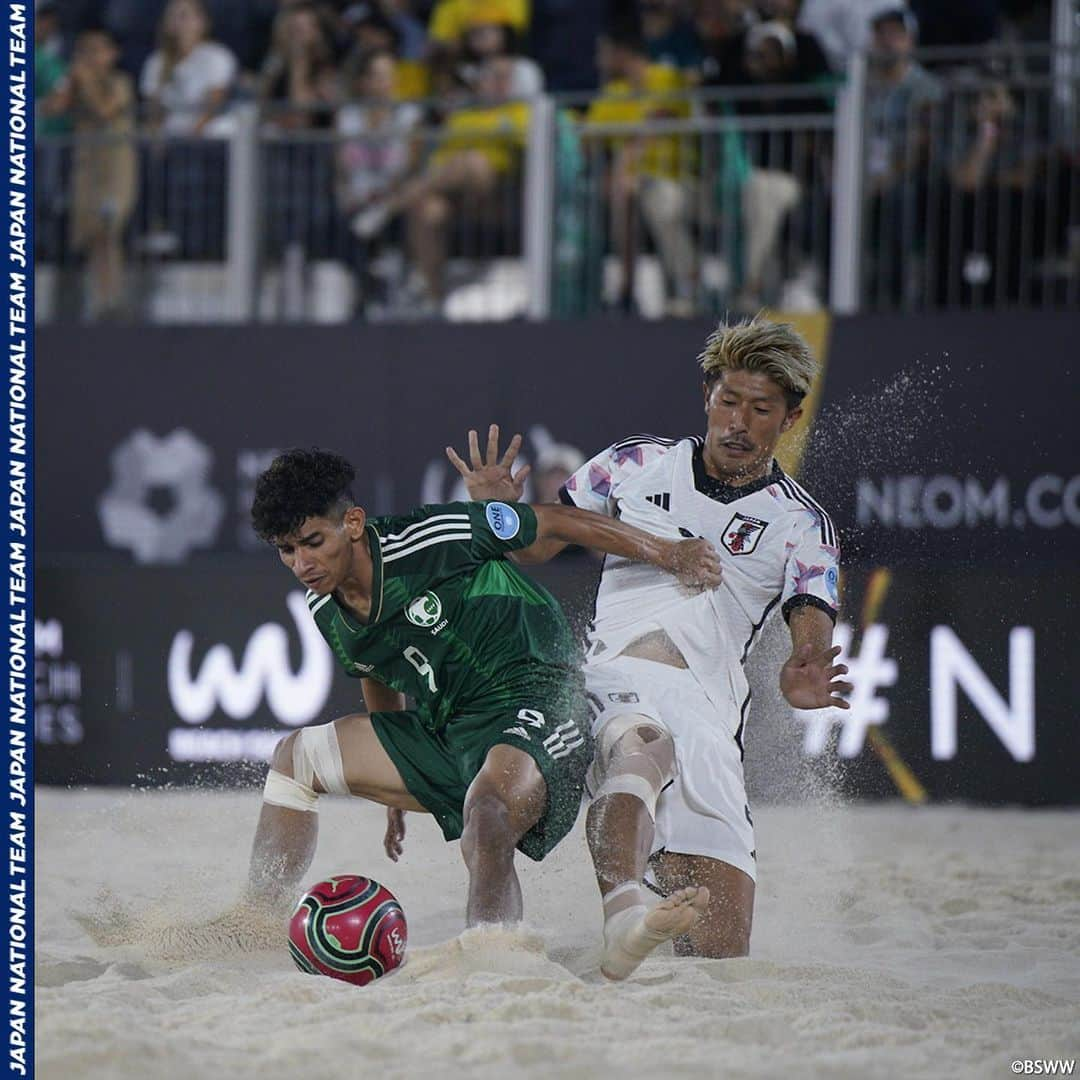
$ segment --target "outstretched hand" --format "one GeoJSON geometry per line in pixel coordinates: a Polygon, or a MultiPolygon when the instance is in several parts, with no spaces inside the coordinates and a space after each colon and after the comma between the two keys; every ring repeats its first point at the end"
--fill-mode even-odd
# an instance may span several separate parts
{"type": "Polygon", "coordinates": [[[489,428],[486,452],[486,460],[481,458],[476,430],[470,430],[468,436],[471,467],[463,461],[452,447],[446,447],[447,456],[464,480],[470,499],[476,500],[493,499],[515,502],[523,499],[525,481],[532,468],[526,464],[513,475],[512,468],[522,445],[521,434],[514,434],[504,455],[499,458],[499,425],[492,424],[489,428]]]}
{"type": "Polygon", "coordinates": [[[780,677],[781,690],[788,703],[799,709],[816,709],[830,707],[845,709],[850,707],[849,702],[839,695],[851,693],[853,687],[850,682],[840,681],[838,677],[848,674],[848,666],[834,663],[842,650],[839,645],[816,653],[813,644],[806,644],[799,648],[782,667],[780,677]]]}
{"type": "Polygon", "coordinates": [[[697,589],[714,588],[721,583],[722,569],[719,555],[713,545],[707,540],[699,538],[672,541],[670,545],[670,554],[666,561],[666,569],[675,576],[682,585],[697,589]]]}
{"type": "Polygon", "coordinates": [[[406,831],[405,820],[405,811],[392,807],[387,807],[387,826],[384,838],[384,848],[387,855],[395,863],[403,853],[403,843],[406,831]]]}

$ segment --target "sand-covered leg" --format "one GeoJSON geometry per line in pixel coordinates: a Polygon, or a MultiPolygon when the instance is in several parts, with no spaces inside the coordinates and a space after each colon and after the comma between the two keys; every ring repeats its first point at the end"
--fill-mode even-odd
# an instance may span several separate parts
{"type": "Polygon", "coordinates": [[[601,974],[612,980],[626,979],[656,947],[688,932],[704,914],[709,900],[709,890],[704,887],[692,887],[681,889],[651,908],[645,902],[645,890],[639,886],[629,885],[614,891],[605,900],[604,946],[601,961],[601,974]]]}

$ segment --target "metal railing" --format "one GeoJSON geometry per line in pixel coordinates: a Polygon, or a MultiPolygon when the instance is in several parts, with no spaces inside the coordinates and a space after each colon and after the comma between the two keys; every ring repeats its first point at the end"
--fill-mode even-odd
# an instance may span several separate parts
{"type": "Polygon", "coordinates": [[[450,124],[414,126],[405,134],[350,134],[342,127],[280,128],[253,104],[234,106],[227,138],[52,136],[37,139],[38,319],[123,318],[147,322],[344,321],[349,319],[571,317],[619,307],[650,316],[748,310],[764,304],[791,309],[861,310],[1075,305],[1080,298],[1080,138],[1074,104],[1080,72],[1075,50],[1009,50],[1007,64],[983,50],[971,56],[933,57],[939,92],[883,104],[875,73],[858,57],[842,85],[729,90],[678,96],[662,118],[622,124],[596,118],[583,98],[536,98],[512,138],[497,127],[473,132],[466,146],[450,124]],[[396,143],[408,161],[393,182],[394,205],[380,222],[349,196],[349,171],[370,168],[396,143]],[[452,151],[488,146],[504,149],[508,162],[492,176],[424,187],[452,151]],[[1003,85],[1012,102],[992,153],[975,161],[986,92],[1003,85]],[[121,260],[119,302],[103,286],[121,260]]]}
{"type": "Polygon", "coordinates": [[[230,218],[230,158],[237,144],[215,139],[163,139],[149,135],[61,135],[38,138],[36,143],[35,208],[37,277],[40,306],[48,318],[82,321],[103,318],[137,318],[149,321],[189,321],[204,318],[227,318],[233,313],[219,301],[231,278],[226,261],[227,224],[230,218]]]}
{"type": "Polygon", "coordinates": [[[409,319],[419,315],[487,319],[523,315],[526,304],[523,270],[522,205],[525,127],[519,133],[457,132],[427,125],[404,132],[348,136],[334,131],[298,133],[263,129],[258,140],[260,317],[292,319],[409,319]]]}
{"type": "Polygon", "coordinates": [[[931,93],[897,101],[893,92],[868,86],[864,115],[862,289],[862,308],[920,310],[940,308],[1062,307],[1080,304],[1080,131],[1075,110],[1063,107],[1059,83],[1049,75],[1030,75],[1014,69],[1004,74],[966,71],[925,87],[931,93]]]}
{"type": "Polygon", "coordinates": [[[556,178],[552,310],[556,316],[577,315],[609,307],[651,316],[757,309],[767,303],[803,308],[822,307],[828,272],[834,118],[824,103],[821,87],[775,89],[771,95],[813,110],[786,115],[739,115],[741,103],[768,101],[765,95],[710,93],[682,99],[684,117],[631,124],[600,121],[577,100],[560,110],[553,169],[556,178]]]}
{"type": "Polygon", "coordinates": [[[228,140],[188,140],[142,135],[129,138],[60,136],[38,138],[38,265],[44,318],[82,319],[106,316],[153,321],[342,321],[353,318],[406,319],[422,314],[462,319],[506,318],[525,314],[528,303],[523,259],[525,126],[518,132],[455,131],[452,127],[414,126],[407,131],[353,136],[330,129],[298,131],[278,128],[251,105],[235,108],[228,140]],[[112,233],[123,252],[124,299],[118,307],[104,312],[95,304],[93,255],[78,228],[90,214],[101,231],[112,233]],[[87,182],[85,154],[131,155],[138,160],[134,190],[122,220],[103,224],[115,201],[101,185],[87,182]],[[386,190],[402,195],[383,221],[372,221],[350,191],[351,172],[369,170],[395,156],[406,160],[386,190]],[[73,200],[93,186],[93,205],[79,208],[73,200]]]}

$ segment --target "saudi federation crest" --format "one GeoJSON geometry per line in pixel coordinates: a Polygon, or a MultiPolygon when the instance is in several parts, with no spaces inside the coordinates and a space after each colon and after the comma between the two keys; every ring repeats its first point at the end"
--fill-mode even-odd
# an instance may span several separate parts
{"type": "Polygon", "coordinates": [[[735,512],[731,520],[725,528],[722,537],[722,545],[733,555],[747,555],[753,553],[768,523],[762,520],[735,512]]]}
{"type": "Polygon", "coordinates": [[[429,627],[435,625],[442,616],[442,604],[436,593],[432,591],[428,591],[410,602],[405,609],[406,618],[415,625],[421,627],[429,627]]]}

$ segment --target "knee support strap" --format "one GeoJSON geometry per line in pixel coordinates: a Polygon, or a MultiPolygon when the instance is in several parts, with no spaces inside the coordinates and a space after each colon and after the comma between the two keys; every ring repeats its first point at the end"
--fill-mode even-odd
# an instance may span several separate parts
{"type": "Polygon", "coordinates": [[[328,793],[349,795],[350,791],[345,780],[343,764],[335,725],[331,723],[300,730],[293,741],[292,754],[293,778],[270,768],[264,788],[264,801],[287,808],[318,813],[318,795],[313,786],[317,776],[320,786],[328,793]]]}
{"type": "Polygon", "coordinates": [[[671,740],[670,732],[663,724],[653,718],[640,716],[621,716],[615,718],[602,729],[598,737],[594,767],[594,798],[620,793],[631,795],[641,800],[654,821],[658,797],[675,775],[673,753],[669,765],[664,756],[659,760],[647,748],[651,745],[635,734],[638,728],[645,727],[656,732],[660,738],[671,740]]]}
{"type": "Polygon", "coordinates": [[[290,809],[318,813],[318,794],[309,786],[303,784],[290,777],[271,768],[268,773],[264,787],[263,798],[264,802],[290,809]]]}
{"type": "Polygon", "coordinates": [[[298,733],[293,745],[293,770],[295,779],[308,786],[313,786],[313,780],[317,777],[322,787],[329,794],[350,795],[345,778],[336,725],[332,723],[301,729],[298,733]]]}

